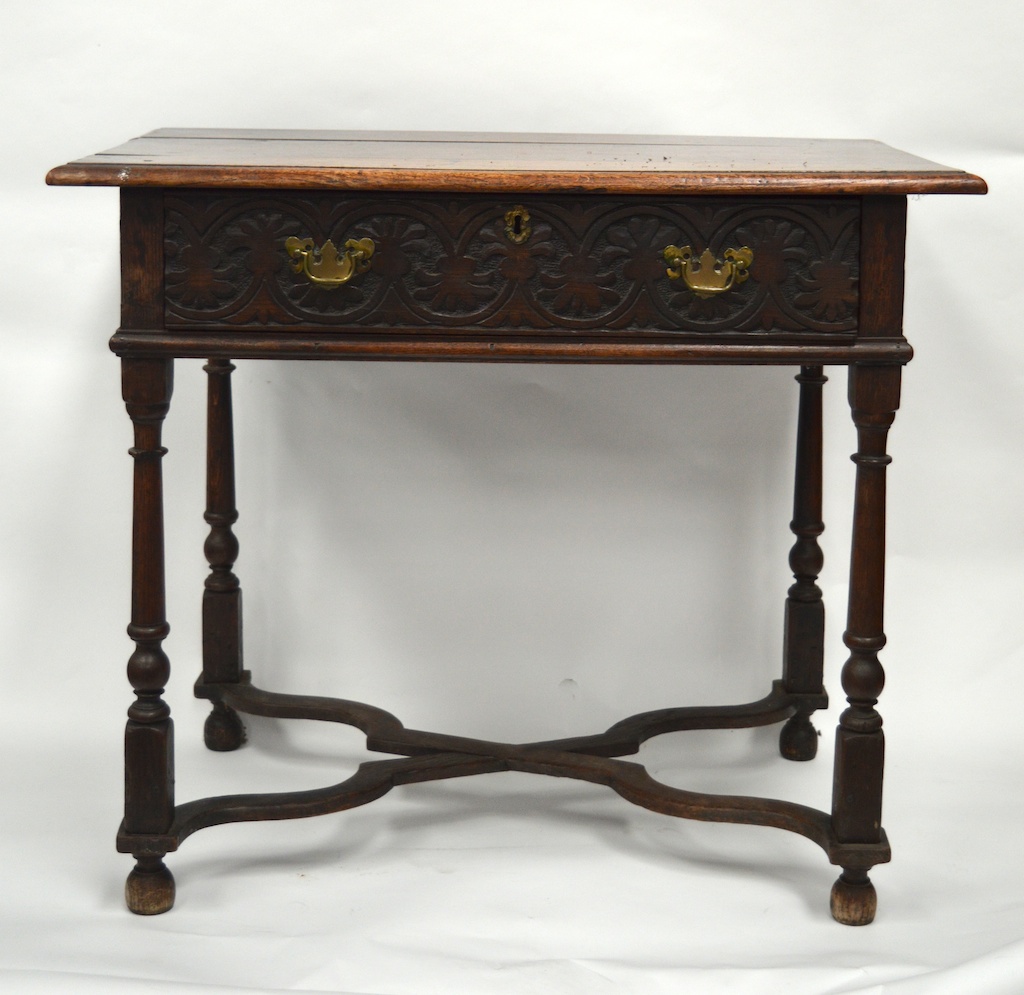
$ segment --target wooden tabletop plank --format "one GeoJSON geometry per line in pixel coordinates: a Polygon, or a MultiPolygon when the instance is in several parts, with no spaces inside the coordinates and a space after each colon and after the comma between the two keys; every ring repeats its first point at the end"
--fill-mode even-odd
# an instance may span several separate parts
{"type": "Polygon", "coordinates": [[[350,130],[262,129],[194,129],[164,128],[149,132],[140,138],[199,139],[226,139],[260,141],[289,140],[387,142],[417,143],[427,142],[542,144],[610,144],[641,145],[650,144],[691,146],[695,145],[784,146],[795,142],[818,143],[831,141],[827,139],[796,139],[773,137],[612,134],[581,133],[473,132],[350,130]]]}
{"type": "Polygon", "coordinates": [[[461,190],[505,192],[740,193],[872,193],[985,192],[985,184],[978,177],[913,156],[878,142],[862,140],[709,138],[661,136],[501,134],[482,133],[278,131],[163,129],[50,171],[47,183],[77,185],[326,188],[377,190],[461,190]]]}

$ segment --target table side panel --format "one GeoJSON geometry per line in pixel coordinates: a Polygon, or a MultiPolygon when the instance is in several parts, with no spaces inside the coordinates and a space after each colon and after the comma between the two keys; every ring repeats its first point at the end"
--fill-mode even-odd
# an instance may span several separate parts
{"type": "Polygon", "coordinates": [[[907,225],[907,202],[905,197],[865,197],[863,201],[861,235],[863,266],[859,323],[861,336],[867,338],[884,338],[902,335],[905,270],[905,248],[907,225]]]}
{"type": "Polygon", "coordinates": [[[164,242],[162,235],[164,224],[164,197],[160,191],[122,188],[120,197],[121,205],[120,231],[121,235],[121,323],[123,327],[138,329],[161,329],[164,324],[164,242]]]}

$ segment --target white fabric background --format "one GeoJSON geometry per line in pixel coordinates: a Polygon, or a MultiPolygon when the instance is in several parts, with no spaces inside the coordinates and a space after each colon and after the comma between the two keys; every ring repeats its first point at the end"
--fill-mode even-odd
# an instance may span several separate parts
{"type": "MultiPolygon", "coordinates": [[[[0,261],[2,493],[0,551],[0,991],[23,992],[321,991],[383,995],[574,993],[1024,993],[1024,869],[1020,861],[1022,636],[1022,299],[1018,257],[1024,181],[1019,3],[720,4],[521,0],[515,3],[142,2],[6,4],[0,17],[3,134],[0,261]],[[911,202],[905,328],[917,350],[892,436],[885,715],[889,752],[885,817],[895,860],[872,873],[880,895],[876,924],[857,931],[832,923],[826,902],[835,871],[811,843],[777,831],[673,821],[632,807],[599,787],[512,774],[403,788],[365,809],[309,821],[204,830],[168,860],[180,887],[175,911],[150,920],[126,913],[120,891],[131,861],[113,851],[119,813],[129,585],[130,431],[107,338],[118,322],[117,192],[42,186],[47,168],[161,126],[598,131],[875,138],[988,178],[989,197],[934,197],[911,202]]],[[[759,698],[778,672],[787,556],[795,370],[241,363],[235,376],[247,662],[263,687],[357,697],[394,710],[408,725],[518,741],[593,731],[646,707],[759,698]]],[[[178,726],[179,796],[332,784],[364,757],[357,733],[253,720],[247,749],[221,757],[200,746],[205,706],[189,696],[199,665],[199,600],[203,577],[202,364],[181,361],[167,430],[170,700],[178,726]]],[[[827,680],[833,696],[815,763],[792,766],[776,756],[775,730],[674,735],[652,743],[640,758],[669,783],[829,804],[832,732],[838,712],[854,440],[840,368],[827,386],[826,595],[829,613],[827,680]]]]}

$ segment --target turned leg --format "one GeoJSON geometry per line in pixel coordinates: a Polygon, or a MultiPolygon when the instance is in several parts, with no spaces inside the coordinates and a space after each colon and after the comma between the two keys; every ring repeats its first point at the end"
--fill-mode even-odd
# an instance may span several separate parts
{"type": "MultiPolygon", "coordinates": [[[[127,631],[137,645],[128,662],[128,676],[137,698],[129,709],[125,738],[125,809],[122,836],[130,842],[132,835],[168,833],[174,814],[173,727],[167,703],[161,698],[171,669],[161,645],[169,630],[165,615],[164,551],[161,460],[166,451],[161,445],[161,426],[169,406],[172,388],[172,361],[159,359],[125,359],[122,364],[123,396],[134,427],[134,445],[130,452],[134,462],[132,585],[132,619],[127,631]]],[[[174,904],[174,880],[159,854],[148,845],[133,852],[137,862],[126,883],[126,901],[131,912],[154,915],[168,910],[174,904]]]]}
{"type": "MultiPolygon", "coordinates": [[[[796,379],[800,387],[792,529],[796,539],[788,560],[796,582],[789,589],[785,607],[783,684],[788,693],[823,694],[824,610],[821,589],[815,584],[824,562],[818,539],[824,529],[822,518],[822,388],[827,379],[820,366],[804,366],[796,379]]],[[[808,717],[814,709],[801,707],[784,725],[780,734],[780,753],[787,759],[801,761],[811,760],[817,753],[818,733],[808,717]]]]}
{"type": "MultiPolygon", "coordinates": [[[[858,436],[858,449],[852,458],[857,466],[847,630],[843,638],[851,653],[842,671],[842,684],[850,706],[841,714],[836,735],[832,825],[840,844],[877,843],[881,840],[881,820],[884,744],[882,720],[875,707],[884,684],[884,672],[877,655],[885,644],[883,625],[885,549],[885,506],[886,468],[891,459],[886,453],[886,438],[899,403],[901,368],[896,366],[850,366],[849,397],[858,436]]],[[[848,925],[862,925],[873,921],[877,897],[867,874],[868,866],[846,866],[832,890],[831,907],[834,918],[848,925]]]]}
{"type": "MultiPolygon", "coordinates": [[[[235,497],[231,373],[235,367],[226,359],[212,359],[203,367],[208,375],[207,504],[204,518],[211,528],[203,549],[210,566],[203,598],[203,684],[238,683],[242,674],[242,624],[240,583],[232,568],[238,556],[238,542],[231,528],[238,518],[235,497]]],[[[244,727],[236,711],[216,700],[204,727],[204,740],[209,749],[219,751],[236,750],[246,740],[244,727]]]]}

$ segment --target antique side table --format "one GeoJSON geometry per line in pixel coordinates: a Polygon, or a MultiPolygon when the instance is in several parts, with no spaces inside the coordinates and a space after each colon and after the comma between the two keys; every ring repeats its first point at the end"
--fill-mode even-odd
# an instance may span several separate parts
{"type": "Polygon", "coordinates": [[[49,184],[121,186],[122,321],[110,344],[122,362],[124,399],[134,426],[134,510],[130,681],[135,691],[125,739],[126,799],[117,847],[137,860],[126,885],[127,906],[139,914],[161,913],[174,904],[174,881],[162,858],[198,829],[234,821],[298,818],[348,809],[373,800],[400,784],[513,769],[605,784],[631,803],[683,818],[774,826],[809,837],[842,869],[830,896],[833,917],[853,926],[872,921],[877,899],[867,871],[891,856],[882,824],[883,722],[875,707],[882,685],[886,437],[899,401],[901,368],[913,355],[901,329],[907,194],[986,192],[982,179],[872,142],[610,136],[179,130],[161,130],[51,171],[49,184]],[[671,707],[630,717],[596,735],[517,746],[407,729],[397,718],[368,704],[260,691],[242,665],[241,591],[233,569],[237,554],[230,376],[234,359],[298,359],[794,365],[799,385],[791,586],[785,603],[783,675],[762,700],[732,707],[671,707]],[[210,566],[203,599],[203,669],[195,692],[212,703],[204,741],[213,750],[234,750],[245,740],[239,713],[345,722],[366,733],[368,749],[395,757],[365,763],[346,781],[325,789],[175,801],[171,718],[162,695],[167,679],[160,426],[169,408],[174,358],[205,358],[208,377],[207,556],[210,566]],[[848,699],[837,729],[830,812],[778,800],[688,792],[660,784],[639,764],[618,759],[663,732],[781,723],[781,755],[809,761],[818,741],[809,716],[828,702],[822,684],[824,609],[816,581],[820,567],[823,366],[846,366],[857,440],[851,569],[843,689],[848,699]]]}

